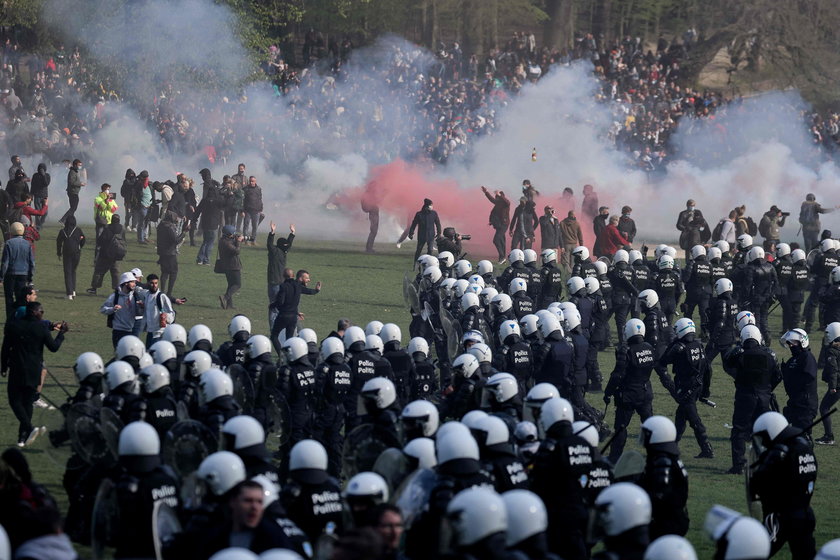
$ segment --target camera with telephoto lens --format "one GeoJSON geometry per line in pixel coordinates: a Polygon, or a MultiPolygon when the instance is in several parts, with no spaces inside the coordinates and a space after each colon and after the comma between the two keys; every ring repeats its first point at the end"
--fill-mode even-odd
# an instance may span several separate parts
{"type": "Polygon", "coordinates": [[[471,240],[471,235],[461,234],[457,233],[455,228],[450,226],[443,229],[443,237],[454,240],[456,239],[467,240],[471,240]]]}
{"type": "Polygon", "coordinates": [[[785,217],[790,216],[791,213],[789,212],[781,212],[781,216],[785,217]]]}

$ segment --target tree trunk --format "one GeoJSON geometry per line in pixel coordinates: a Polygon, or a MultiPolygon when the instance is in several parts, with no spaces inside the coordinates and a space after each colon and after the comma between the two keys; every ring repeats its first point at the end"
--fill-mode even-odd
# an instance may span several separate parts
{"type": "Polygon", "coordinates": [[[463,0],[462,5],[461,17],[462,37],[462,50],[466,59],[473,54],[483,55],[484,24],[486,17],[486,2],[483,0],[463,0]]]}
{"type": "Polygon", "coordinates": [[[434,50],[437,42],[438,31],[437,0],[421,0],[420,4],[421,16],[421,40],[423,45],[430,50],[434,50]]]}
{"type": "Polygon", "coordinates": [[[548,17],[544,25],[543,36],[543,42],[545,46],[549,48],[560,47],[569,47],[574,32],[573,7],[573,0],[546,0],[546,13],[548,17]]]}

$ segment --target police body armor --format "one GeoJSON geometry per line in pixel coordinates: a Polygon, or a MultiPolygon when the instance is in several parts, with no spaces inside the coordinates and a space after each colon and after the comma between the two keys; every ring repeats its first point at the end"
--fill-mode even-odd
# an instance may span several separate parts
{"type": "Polygon", "coordinates": [[[132,393],[126,393],[119,388],[107,395],[103,401],[102,406],[111,409],[117,414],[124,425],[136,421],[144,421],[147,415],[146,404],[143,398],[132,393]]]}
{"type": "Polygon", "coordinates": [[[750,263],[747,267],[744,290],[747,294],[747,301],[753,304],[766,302],[772,298],[776,283],[775,271],[770,263],[762,260],[760,263],[750,263]]]}
{"type": "Polygon", "coordinates": [[[533,358],[530,347],[528,344],[517,337],[516,341],[509,345],[504,345],[499,354],[501,359],[498,367],[503,371],[513,374],[516,378],[520,386],[520,393],[523,387],[526,387],[533,377],[533,358]]]}
{"type": "Polygon", "coordinates": [[[411,400],[423,399],[428,400],[437,393],[440,387],[440,382],[434,364],[428,358],[414,361],[414,368],[415,376],[412,391],[411,400]]]}
{"type": "Polygon", "coordinates": [[[563,282],[562,271],[553,263],[547,263],[541,268],[542,284],[541,307],[545,307],[550,303],[557,300],[562,290],[563,282]]]}
{"type": "Polygon", "coordinates": [[[314,369],[307,358],[303,358],[281,370],[280,376],[282,392],[288,402],[291,414],[292,442],[294,443],[309,436],[311,426],[311,413],[316,394],[316,386],[314,369]]]}
{"type": "Polygon", "coordinates": [[[633,283],[633,269],[626,263],[622,262],[618,262],[610,274],[610,278],[613,290],[613,305],[631,305],[633,300],[638,292],[633,283]]]}
{"type": "Polygon", "coordinates": [[[517,321],[526,315],[534,313],[535,309],[533,300],[526,295],[521,295],[519,296],[512,297],[512,309],[517,321]]]}
{"type": "Polygon", "coordinates": [[[693,261],[688,271],[688,275],[685,282],[686,290],[695,293],[711,294],[712,288],[712,267],[710,263],[703,258],[698,258],[693,261]]]}
{"type": "Polygon", "coordinates": [[[542,281],[543,281],[541,271],[533,266],[526,265],[526,267],[530,272],[529,277],[527,280],[528,283],[527,288],[527,295],[535,302],[539,302],[543,290],[542,281]]]}
{"type": "Polygon", "coordinates": [[[402,349],[388,349],[388,345],[386,345],[386,350],[383,356],[390,364],[392,369],[394,382],[397,394],[398,402],[406,404],[412,400],[413,389],[415,385],[415,373],[413,360],[406,350],[402,349]]]}
{"type": "Polygon", "coordinates": [[[788,295],[788,290],[793,274],[793,265],[789,256],[785,256],[773,262],[778,281],[777,291],[777,295],[784,297],[788,295]]]}
{"type": "Polygon", "coordinates": [[[163,388],[145,397],[146,405],[146,421],[154,427],[162,440],[170,428],[179,420],[177,412],[177,403],[171,390],[168,386],[163,388]]]}
{"type": "Polygon", "coordinates": [[[236,340],[224,342],[218,350],[217,354],[223,366],[227,367],[234,364],[245,365],[247,354],[247,339],[243,341],[236,340]]]}
{"type": "Polygon", "coordinates": [[[597,278],[597,269],[592,261],[587,260],[583,262],[576,262],[572,269],[572,276],[577,276],[583,279],[590,277],[597,278]]]}
{"type": "Polygon", "coordinates": [[[150,472],[137,475],[129,473],[123,473],[116,482],[117,501],[119,509],[119,518],[112,545],[116,547],[115,558],[141,558],[154,557],[155,553],[151,519],[155,502],[161,501],[173,508],[177,508],[179,504],[178,494],[179,486],[176,474],[167,466],[161,465],[150,472]]]}
{"type": "Polygon", "coordinates": [[[561,394],[568,398],[574,386],[574,347],[564,338],[560,337],[558,332],[554,334],[557,338],[547,340],[540,348],[538,362],[541,368],[535,372],[534,384],[545,382],[553,384],[561,394]]]}
{"type": "Polygon", "coordinates": [[[643,263],[631,265],[633,273],[633,279],[632,281],[638,292],[640,292],[650,287],[650,269],[643,263]]]}
{"type": "Polygon", "coordinates": [[[623,371],[622,375],[618,376],[614,373],[610,378],[605,394],[610,395],[616,394],[617,403],[632,406],[637,406],[653,397],[650,381],[651,373],[656,363],[654,347],[643,341],[620,347],[616,351],[616,372],[623,371]]]}
{"type": "Polygon", "coordinates": [[[674,306],[679,297],[683,292],[682,281],[678,272],[671,270],[665,270],[656,275],[653,281],[653,288],[656,292],[659,298],[660,302],[667,302],[674,306]]]}
{"type": "Polygon", "coordinates": [[[713,286],[717,280],[723,278],[727,278],[729,273],[729,268],[726,263],[727,262],[717,258],[710,261],[711,267],[711,282],[713,286]]]}
{"type": "Polygon", "coordinates": [[[779,381],[775,353],[768,348],[757,344],[748,348],[738,347],[727,360],[729,364],[735,371],[735,382],[736,388],[751,389],[768,395],[779,381]]]}
{"type": "Polygon", "coordinates": [[[736,329],[736,318],[739,312],[739,305],[735,300],[728,296],[714,298],[710,303],[709,311],[711,328],[712,328],[711,342],[715,344],[718,348],[728,347],[736,343],[738,336],[736,329]]]}
{"type": "Polygon", "coordinates": [[[792,271],[790,280],[787,289],[788,296],[792,302],[799,303],[803,302],[805,298],[804,294],[807,289],[809,281],[809,271],[807,265],[804,261],[800,261],[792,265],[792,271]]]}

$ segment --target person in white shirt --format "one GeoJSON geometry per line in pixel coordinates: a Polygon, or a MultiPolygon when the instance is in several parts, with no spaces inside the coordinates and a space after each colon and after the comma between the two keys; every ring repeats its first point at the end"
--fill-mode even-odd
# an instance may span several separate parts
{"type": "Polygon", "coordinates": [[[159,287],[159,277],[153,273],[147,276],[147,284],[148,290],[145,295],[144,308],[144,329],[147,333],[146,340],[146,346],[149,347],[160,339],[166,326],[175,321],[175,313],[169,296],[161,291],[159,287]]]}

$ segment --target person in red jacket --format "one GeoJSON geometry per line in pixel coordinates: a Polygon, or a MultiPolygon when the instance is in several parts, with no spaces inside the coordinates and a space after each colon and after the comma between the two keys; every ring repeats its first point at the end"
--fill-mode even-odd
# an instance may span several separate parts
{"type": "Polygon", "coordinates": [[[628,240],[621,232],[618,228],[619,217],[614,215],[609,218],[609,224],[602,231],[596,240],[596,244],[595,253],[606,255],[612,257],[616,251],[631,244],[628,240]]]}

